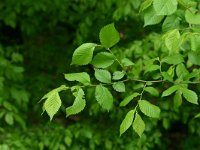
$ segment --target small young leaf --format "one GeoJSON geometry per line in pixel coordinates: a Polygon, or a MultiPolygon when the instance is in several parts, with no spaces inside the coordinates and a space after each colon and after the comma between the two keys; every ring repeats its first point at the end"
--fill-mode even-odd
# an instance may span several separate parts
{"type": "Polygon", "coordinates": [[[162,97],[169,96],[170,95],[179,89],[179,87],[175,85],[172,86],[166,90],[162,93],[162,97]]]}
{"type": "Polygon", "coordinates": [[[147,25],[152,25],[160,23],[161,21],[161,20],[165,17],[161,15],[157,15],[155,11],[152,6],[150,7],[144,11],[144,27],[149,26],[147,25]]]}
{"type": "Polygon", "coordinates": [[[173,54],[178,52],[179,51],[180,39],[180,34],[178,29],[174,29],[172,30],[167,33],[166,32],[165,39],[165,44],[168,49],[170,54],[173,54]]]}
{"type": "Polygon", "coordinates": [[[123,78],[125,74],[125,72],[123,71],[115,71],[113,74],[113,78],[111,79],[115,80],[119,80],[123,78]]]}
{"type": "Polygon", "coordinates": [[[5,118],[6,123],[10,125],[13,125],[14,121],[12,113],[6,113],[5,118]]]}
{"type": "Polygon", "coordinates": [[[153,87],[147,87],[143,90],[149,93],[153,96],[157,96],[155,97],[159,96],[159,94],[158,90],[153,87]]]}
{"type": "Polygon", "coordinates": [[[73,54],[72,59],[72,63],[70,64],[82,65],[86,65],[90,63],[92,59],[93,55],[93,52],[95,48],[97,45],[98,44],[90,43],[86,43],[84,44],[83,44],[76,49],[73,54]]]}
{"type": "Polygon", "coordinates": [[[130,110],[126,115],[120,126],[120,136],[130,127],[133,121],[134,116],[135,112],[135,108],[134,110],[130,110]]]}
{"type": "Polygon", "coordinates": [[[103,83],[110,83],[111,81],[111,75],[109,71],[101,69],[95,69],[95,78],[99,81],[103,83]]]}
{"type": "Polygon", "coordinates": [[[139,105],[141,112],[145,114],[147,116],[154,118],[159,118],[160,116],[160,108],[157,106],[156,106],[145,100],[139,100],[139,105]]]}
{"type": "Polygon", "coordinates": [[[123,58],[121,61],[121,62],[124,67],[133,66],[134,64],[131,60],[127,58],[123,58]]]}
{"type": "Polygon", "coordinates": [[[118,92],[125,92],[125,84],[121,81],[114,83],[113,86],[114,90],[116,90],[118,92]]]}
{"type": "Polygon", "coordinates": [[[199,25],[200,23],[200,14],[198,12],[196,13],[197,10],[193,9],[188,10],[190,9],[186,9],[185,16],[186,21],[191,24],[195,24],[199,25]]]}
{"type": "Polygon", "coordinates": [[[91,63],[94,67],[99,68],[106,68],[113,64],[114,62],[114,58],[112,54],[107,52],[101,52],[97,54],[93,59],[91,63]]]}
{"type": "Polygon", "coordinates": [[[197,94],[193,91],[185,88],[182,88],[181,90],[185,99],[189,102],[194,104],[198,104],[198,98],[197,94]]]}
{"type": "Polygon", "coordinates": [[[109,111],[112,107],[113,103],[113,97],[109,90],[105,87],[101,85],[97,85],[99,86],[96,86],[95,95],[95,97],[97,101],[102,107],[103,108],[109,111]]]}
{"type": "Polygon", "coordinates": [[[125,106],[134,98],[140,95],[139,93],[134,93],[130,95],[123,99],[120,104],[121,107],[125,106]]]}
{"type": "Polygon", "coordinates": [[[90,84],[90,78],[89,74],[85,72],[80,72],[82,73],[76,73],[64,74],[66,80],[71,81],[77,81],[84,84],[90,84]]]}
{"type": "Polygon", "coordinates": [[[157,15],[169,15],[173,13],[177,10],[177,0],[153,0],[153,5],[157,15]]]}
{"type": "Polygon", "coordinates": [[[113,46],[117,43],[119,42],[120,38],[118,31],[115,29],[114,24],[114,23],[110,24],[109,24],[103,27],[100,32],[99,36],[101,44],[106,48],[109,48],[113,46]]]}
{"type": "Polygon", "coordinates": [[[84,98],[84,92],[80,87],[79,90],[78,89],[77,94],[74,102],[72,106],[66,108],[66,115],[67,117],[71,115],[77,114],[82,111],[85,107],[86,106],[86,102],[84,98]]]}
{"type": "Polygon", "coordinates": [[[180,63],[184,62],[183,56],[179,54],[173,54],[175,55],[168,56],[162,59],[162,62],[164,62],[168,64],[172,64],[176,65],[180,63]]]}
{"type": "Polygon", "coordinates": [[[57,90],[53,89],[55,90],[53,90],[47,94],[49,95],[48,96],[45,102],[44,103],[44,111],[45,109],[50,118],[51,121],[53,117],[55,115],[59,109],[61,105],[61,100],[57,90]]]}
{"type": "Polygon", "coordinates": [[[145,129],[145,124],[140,115],[136,112],[135,117],[135,118],[132,125],[135,132],[141,137],[141,136],[143,133],[145,129]]]}
{"type": "Polygon", "coordinates": [[[178,92],[177,90],[174,96],[173,103],[174,101],[174,107],[177,108],[181,106],[182,102],[182,92],[178,90],[178,92]]]}
{"type": "Polygon", "coordinates": [[[146,0],[141,4],[139,12],[141,12],[148,8],[149,7],[150,7],[153,1],[154,0],[146,0]]]}

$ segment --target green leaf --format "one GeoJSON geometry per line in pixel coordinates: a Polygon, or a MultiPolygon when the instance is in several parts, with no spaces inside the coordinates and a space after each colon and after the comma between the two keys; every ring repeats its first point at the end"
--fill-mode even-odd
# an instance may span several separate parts
{"type": "Polygon", "coordinates": [[[177,108],[181,106],[182,102],[182,92],[179,90],[177,90],[175,94],[173,100],[175,109],[176,108],[177,108]]]}
{"type": "Polygon", "coordinates": [[[5,118],[6,123],[10,125],[13,125],[14,121],[12,113],[6,113],[5,118]]]}
{"type": "Polygon", "coordinates": [[[119,80],[123,78],[125,74],[125,72],[123,71],[115,71],[113,74],[113,78],[111,79],[115,80],[119,80]]]}
{"type": "Polygon", "coordinates": [[[177,0],[153,0],[153,6],[158,16],[159,15],[169,15],[173,13],[177,10],[177,0]]]}
{"type": "Polygon", "coordinates": [[[162,25],[162,29],[164,32],[174,29],[179,28],[180,22],[180,18],[179,17],[175,15],[170,15],[172,16],[167,16],[164,21],[162,25]]]}
{"type": "Polygon", "coordinates": [[[96,86],[95,95],[95,97],[97,101],[102,107],[103,108],[109,111],[112,107],[113,103],[113,97],[109,90],[105,87],[101,85],[97,85],[99,86],[96,86]]]}
{"type": "Polygon", "coordinates": [[[121,108],[123,106],[125,106],[134,98],[140,95],[139,93],[134,93],[130,95],[123,99],[120,104],[121,108]]]}
{"type": "Polygon", "coordinates": [[[156,106],[145,100],[139,100],[139,105],[141,112],[145,114],[147,116],[154,118],[159,118],[160,116],[160,108],[157,106],[156,106]]]}
{"type": "Polygon", "coordinates": [[[183,93],[183,97],[189,102],[194,104],[198,104],[198,98],[197,94],[193,91],[185,88],[182,88],[181,91],[183,93]]]}
{"type": "Polygon", "coordinates": [[[199,15],[198,10],[192,9],[186,9],[185,16],[186,21],[191,24],[195,24],[199,25],[200,23],[200,13],[199,15]]]}
{"type": "Polygon", "coordinates": [[[162,97],[169,96],[170,95],[179,89],[180,88],[176,85],[174,85],[172,86],[166,90],[162,93],[162,97]]]}
{"type": "Polygon", "coordinates": [[[189,73],[187,69],[185,67],[183,63],[179,64],[178,64],[176,68],[176,74],[178,78],[179,79],[184,80],[184,79],[189,73]]]}
{"type": "Polygon", "coordinates": [[[141,4],[139,12],[141,12],[148,8],[149,7],[150,7],[153,1],[154,0],[146,0],[141,4]]]}
{"type": "Polygon", "coordinates": [[[116,81],[113,85],[114,90],[116,90],[118,92],[125,92],[125,84],[121,81],[117,82],[116,81]]]}
{"type": "Polygon", "coordinates": [[[110,24],[109,24],[103,27],[100,31],[99,37],[100,39],[101,44],[106,48],[109,48],[113,46],[119,42],[120,38],[118,31],[116,29],[115,30],[114,23],[110,24]]]}
{"type": "Polygon", "coordinates": [[[135,108],[134,110],[130,110],[126,115],[120,126],[120,136],[130,127],[133,121],[134,116],[135,112],[135,108]]]}
{"type": "Polygon", "coordinates": [[[99,68],[106,68],[108,67],[114,63],[114,57],[111,53],[105,52],[101,52],[97,54],[93,59],[91,63],[94,67],[99,68]]]}
{"type": "Polygon", "coordinates": [[[46,95],[47,98],[45,102],[44,103],[44,107],[43,105],[44,111],[45,109],[50,118],[51,121],[53,117],[57,112],[61,106],[61,100],[57,90],[53,89],[55,90],[53,90],[46,95]]]}
{"type": "Polygon", "coordinates": [[[160,66],[158,65],[148,65],[144,67],[144,71],[146,71],[144,73],[155,71],[160,69],[160,66]]]}
{"type": "Polygon", "coordinates": [[[200,118],[200,113],[199,113],[197,114],[196,114],[194,118],[200,118]]]}
{"type": "Polygon", "coordinates": [[[196,65],[200,65],[200,54],[199,54],[196,52],[192,51],[188,53],[188,58],[191,63],[196,65]]]}
{"type": "Polygon", "coordinates": [[[164,17],[165,16],[157,15],[156,13],[152,6],[150,7],[146,10],[144,12],[144,27],[149,26],[147,25],[152,25],[160,23],[161,21],[164,17]]]}
{"type": "Polygon", "coordinates": [[[166,72],[162,72],[162,75],[165,81],[166,80],[172,82],[173,82],[173,77],[172,77],[166,72]]]}
{"type": "Polygon", "coordinates": [[[183,56],[179,54],[173,54],[175,55],[168,56],[162,59],[162,62],[164,62],[168,64],[172,64],[176,65],[180,63],[184,62],[183,56]]]}
{"type": "Polygon", "coordinates": [[[84,92],[80,87],[79,90],[78,89],[77,94],[74,102],[72,106],[66,108],[66,115],[67,117],[71,115],[77,114],[82,111],[85,107],[86,106],[86,102],[84,96],[84,92]]]}
{"type": "Polygon", "coordinates": [[[121,61],[121,62],[124,67],[133,66],[134,64],[131,60],[127,58],[123,58],[121,61]]]}
{"type": "Polygon", "coordinates": [[[145,91],[149,93],[153,96],[157,96],[155,97],[159,96],[159,93],[157,89],[153,87],[145,87],[144,90],[145,91]]]}
{"type": "Polygon", "coordinates": [[[179,51],[180,39],[180,34],[178,29],[174,29],[170,31],[164,35],[165,39],[165,44],[168,49],[170,54],[173,54],[178,52],[179,51]]]}
{"type": "Polygon", "coordinates": [[[93,55],[93,52],[95,48],[97,45],[98,44],[90,43],[86,43],[84,44],[83,44],[76,49],[73,54],[72,59],[72,63],[70,64],[82,65],[86,65],[90,63],[92,59],[93,55]]]}
{"type": "Polygon", "coordinates": [[[101,69],[95,69],[95,78],[99,81],[103,83],[111,83],[111,75],[109,71],[101,69]]]}
{"type": "Polygon", "coordinates": [[[64,74],[66,80],[71,81],[77,81],[84,84],[90,84],[90,78],[89,74],[85,72],[80,72],[82,73],[76,73],[64,74]]]}
{"type": "Polygon", "coordinates": [[[145,124],[140,115],[136,112],[135,117],[135,118],[132,125],[135,132],[141,137],[141,136],[143,133],[145,129],[145,124]]]}

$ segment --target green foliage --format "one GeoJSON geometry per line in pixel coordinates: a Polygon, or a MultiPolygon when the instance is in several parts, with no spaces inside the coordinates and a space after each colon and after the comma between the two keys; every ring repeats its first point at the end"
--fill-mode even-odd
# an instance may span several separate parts
{"type": "Polygon", "coordinates": [[[119,0],[107,0],[103,1],[91,0],[72,1],[58,0],[54,2],[42,0],[38,1],[2,1],[0,8],[0,33],[0,117],[1,121],[0,132],[0,149],[20,150],[33,149],[42,150],[46,149],[53,150],[84,150],[89,149],[93,150],[126,149],[144,150],[153,149],[200,149],[198,145],[200,135],[199,124],[199,110],[198,103],[200,88],[199,83],[200,76],[199,63],[200,57],[199,2],[192,0],[129,0],[125,1],[119,0]],[[41,109],[40,104],[36,105],[42,94],[60,85],[64,85],[47,93],[42,99],[44,112],[41,120],[41,109]],[[130,125],[135,132],[129,131],[130,125]],[[64,72],[64,79],[59,77],[64,72]],[[47,114],[52,122],[47,121],[47,114]],[[72,61],[70,66],[71,57],[72,61]]]}

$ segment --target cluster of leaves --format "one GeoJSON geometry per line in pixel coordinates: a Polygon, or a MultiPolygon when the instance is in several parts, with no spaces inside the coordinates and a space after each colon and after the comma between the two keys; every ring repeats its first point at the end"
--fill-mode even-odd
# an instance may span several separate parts
{"type": "Polygon", "coordinates": [[[1,105],[0,117],[3,121],[3,117],[4,119],[6,124],[11,125],[12,125],[16,122],[18,122],[24,129],[25,127],[25,121],[23,120],[23,116],[19,110],[20,108],[23,109],[27,109],[28,96],[29,96],[23,85],[18,85],[23,82],[22,81],[23,76],[22,73],[25,69],[19,65],[23,62],[23,57],[18,53],[14,52],[14,50],[10,47],[4,48],[6,47],[1,46],[0,49],[0,100],[0,107],[1,105]],[[15,105],[12,105],[14,101],[15,105]]]}
{"type": "Polygon", "coordinates": [[[110,48],[120,41],[119,34],[112,23],[103,27],[100,32],[99,37],[101,45],[93,43],[85,43],[78,47],[73,53],[71,65],[86,65],[91,64],[94,68],[94,78],[101,83],[95,84],[91,83],[90,75],[86,72],[65,74],[65,79],[69,81],[77,81],[82,85],[78,85],[71,87],[62,86],[50,92],[42,98],[46,100],[42,108],[47,112],[51,120],[61,106],[61,101],[58,94],[58,91],[70,89],[76,98],[72,106],[66,108],[66,116],[77,114],[85,108],[86,104],[83,88],[88,87],[95,87],[95,97],[100,106],[104,109],[108,111],[113,107],[113,102],[114,100],[112,92],[105,86],[110,86],[117,92],[126,92],[126,82],[143,82],[144,84],[141,92],[132,92],[132,94],[127,96],[121,101],[120,106],[122,107],[128,105],[134,98],[138,99],[136,106],[131,109],[126,115],[120,126],[120,135],[124,133],[131,125],[138,135],[141,136],[145,129],[145,124],[140,114],[140,112],[149,117],[154,118],[160,118],[160,108],[146,100],[143,99],[143,93],[147,92],[154,96],[159,96],[160,91],[151,85],[158,82],[164,84],[168,83],[173,85],[163,90],[162,94],[162,98],[171,95],[175,92],[174,99],[174,105],[177,109],[182,103],[182,95],[189,103],[198,104],[198,97],[195,91],[188,89],[188,84],[199,84],[199,79],[200,70],[194,66],[199,65],[199,47],[197,42],[193,42],[199,40],[200,34],[198,29],[199,21],[199,14],[195,12],[197,11],[198,3],[193,1],[174,1],[170,0],[166,1],[162,0],[146,0],[141,6],[140,12],[144,12],[144,26],[156,24],[160,23],[165,18],[163,25],[163,34],[161,43],[165,44],[158,50],[162,52],[162,54],[154,58],[147,60],[141,75],[144,76],[149,73],[159,71],[153,80],[136,79],[131,77],[128,67],[131,67],[134,72],[134,62],[127,58],[120,60],[116,57],[110,48]],[[111,76],[109,69],[113,63],[118,63],[121,69],[115,69],[111,76]],[[186,48],[190,41],[191,49],[186,48]],[[178,23],[174,24],[174,19],[176,19],[178,23]],[[187,58],[187,69],[185,61],[187,58]],[[180,5],[180,9],[177,8],[178,4],[180,5]],[[96,53],[94,57],[92,55],[96,53]]]}

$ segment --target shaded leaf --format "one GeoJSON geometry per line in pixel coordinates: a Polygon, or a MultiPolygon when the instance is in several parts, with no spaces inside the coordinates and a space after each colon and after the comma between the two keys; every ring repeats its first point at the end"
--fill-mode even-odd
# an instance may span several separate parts
{"type": "Polygon", "coordinates": [[[176,92],[173,99],[175,109],[176,108],[177,108],[181,106],[182,102],[182,92],[179,90],[177,91],[176,92]]]}
{"type": "Polygon", "coordinates": [[[193,91],[185,88],[182,88],[181,90],[183,94],[183,97],[189,102],[194,104],[198,104],[198,98],[197,94],[193,91]]]}
{"type": "Polygon", "coordinates": [[[162,93],[162,97],[169,96],[170,95],[179,89],[180,88],[176,85],[174,85],[172,86],[166,90],[162,93]]]}
{"type": "Polygon", "coordinates": [[[168,64],[172,64],[176,65],[180,63],[184,62],[183,56],[179,54],[173,54],[175,55],[168,56],[162,59],[162,62],[164,62],[168,64]]]}
{"type": "Polygon", "coordinates": [[[153,96],[157,96],[155,97],[159,96],[159,93],[157,89],[153,87],[145,87],[144,91],[148,92],[149,93],[153,96]]]}

